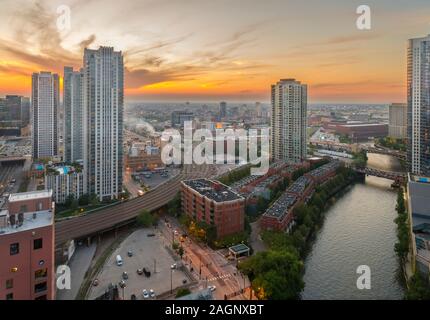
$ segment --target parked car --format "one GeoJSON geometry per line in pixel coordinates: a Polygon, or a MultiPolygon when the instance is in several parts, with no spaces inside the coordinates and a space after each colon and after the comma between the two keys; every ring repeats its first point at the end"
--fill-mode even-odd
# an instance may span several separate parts
{"type": "Polygon", "coordinates": [[[133,255],[133,251],[132,250],[128,250],[127,255],[129,256],[127,257],[132,257],[133,255]]]}
{"type": "Polygon", "coordinates": [[[143,269],[139,268],[138,270],[137,268],[137,273],[138,275],[142,275],[143,273],[143,269]]]}
{"type": "Polygon", "coordinates": [[[125,280],[129,279],[128,278],[128,273],[127,272],[123,272],[122,274],[122,278],[125,280]]]}
{"type": "Polygon", "coordinates": [[[214,285],[208,287],[211,292],[214,292],[216,290],[216,286],[214,285]]]}
{"type": "Polygon", "coordinates": [[[155,293],[153,289],[150,289],[149,293],[151,298],[154,298],[155,297],[155,293]]]}
{"type": "Polygon", "coordinates": [[[187,282],[187,279],[183,279],[182,282],[184,284],[188,283],[187,282]]]}
{"type": "Polygon", "coordinates": [[[135,294],[132,294],[130,298],[132,300],[137,300],[137,298],[135,294]]]}
{"type": "Polygon", "coordinates": [[[177,268],[177,264],[175,263],[171,265],[171,269],[176,269],[177,268]]]}
{"type": "Polygon", "coordinates": [[[151,272],[144,267],[143,269],[143,273],[144,273],[146,277],[150,277],[151,276],[151,272]]]}
{"type": "Polygon", "coordinates": [[[119,255],[117,255],[116,258],[116,262],[117,266],[122,266],[123,262],[122,257],[119,255]]]}
{"type": "Polygon", "coordinates": [[[153,237],[156,235],[154,233],[151,233],[147,234],[147,237],[153,237]]]}
{"type": "Polygon", "coordinates": [[[147,290],[145,289],[144,288],[142,292],[143,294],[143,298],[145,299],[149,298],[149,294],[147,290]]]}

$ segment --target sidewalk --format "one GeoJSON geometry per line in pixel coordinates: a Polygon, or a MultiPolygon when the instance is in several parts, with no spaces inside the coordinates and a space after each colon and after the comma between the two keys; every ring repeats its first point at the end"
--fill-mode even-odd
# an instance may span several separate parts
{"type": "Polygon", "coordinates": [[[69,263],[69,266],[71,270],[71,290],[57,290],[57,300],[74,300],[76,297],[84,279],[86,273],[93,259],[97,247],[96,243],[92,243],[90,247],[84,245],[76,248],[76,250],[71,259],[69,263]]]}

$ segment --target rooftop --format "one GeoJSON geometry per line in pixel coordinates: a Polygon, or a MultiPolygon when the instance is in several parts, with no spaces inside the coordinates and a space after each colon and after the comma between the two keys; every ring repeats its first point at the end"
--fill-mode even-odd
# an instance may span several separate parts
{"type": "Polygon", "coordinates": [[[52,197],[52,190],[42,190],[38,191],[34,191],[18,193],[10,194],[8,201],[11,202],[21,201],[28,200],[37,199],[48,198],[52,197]]]}
{"type": "MultiPolygon", "coordinates": [[[[23,222],[20,226],[17,221],[16,225],[11,225],[9,219],[9,213],[6,209],[0,212],[0,219],[4,219],[0,223],[0,235],[16,233],[31,230],[48,226],[53,224],[53,215],[51,210],[46,210],[42,211],[23,213],[23,222]],[[2,224],[3,221],[6,221],[6,223],[2,224]]],[[[18,220],[18,215],[15,215],[17,220],[18,220]]]]}
{"type": "Polygon", "coordinates": [[[239,200],[244,199],[243,197],[236,193],[231,189],[227,186],[219,182],[205,179],[198,179],[194,180],[189,180],[183,181],[184,184],[196,191],[200,194],[216,202],[221,202],[239,200]]]}
{"type": "Polygon", "coordinates": [[[264,215],[268,216],[272,216],[278,218],[278,219],[284,216],[285,213],[295,204],[297,200],[297,196],[292,194],[286,193],[284,193],[265,213],[264,215]]]}

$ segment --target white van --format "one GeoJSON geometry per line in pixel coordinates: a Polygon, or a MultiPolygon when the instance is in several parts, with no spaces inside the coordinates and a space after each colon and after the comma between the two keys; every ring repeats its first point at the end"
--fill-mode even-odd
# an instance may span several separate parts
{"type": "Polygon", "coordinates": [[[117,266],[122,266],[123,262],[123,261],[120,255],[117,255],[116,258],[116,262],[117,266]]]}

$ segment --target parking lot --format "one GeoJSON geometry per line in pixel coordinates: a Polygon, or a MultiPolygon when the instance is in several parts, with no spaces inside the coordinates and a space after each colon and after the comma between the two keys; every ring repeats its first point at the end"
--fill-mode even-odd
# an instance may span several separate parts
{"type": "MultiPolygon", "coordinates": [[[[124,299],[129,300],[132,294],[136,295],[138,299],[143,299],[142,289],[154,290],[156,296],[164,293],[170,291],[172,278],[173,289],[182,285],[185,278],[189,284],[190,279],[183,272],[178,269],[171,270],[171,266],[175,261],[164,246],[164,242],[159,232],[152,229],[139,229],[131,234],[128,238],[124,240],[108,259],[103,268],[97,277],[99,284],[91,288],[89,295],[89,299],[94,299],[103,294],[108,287],[110,283],[117,284],[121,281],[123,272],[127,272],[129,278],[125,280],[126,286],[124,290],[124,299]],[[137,275],[137,269],[144,267],[151,272],[150,278],[143,275],[137,275]],[[121,255],[123,262],[123,266],[117,266],[116,261],[117,255],[121,255]],[[127,253],[130,249],[133,253],[133,257],[129,257],[127,253]],[[152,233],[156,235],[152,237],[147,236],[152,233]],[[154,265],[155,264],[156,271],[154,274],[154,265]]],[[[121,298],[123,293],[121,288],[119,292],[121,298]]]]}
{"type": "Polygon", "coordinates": [[[162,176],[158,173],[153,173],[149,176],[151,177],[146,177],[143,175],[141,175],[141,181],[147,186],[152,189],[159,185],[160,184],[167,181],[178,174],[179,173],[179,169],[172,168],[168,168],[164,171],[166,171],[166,176],[162,176]]]}

